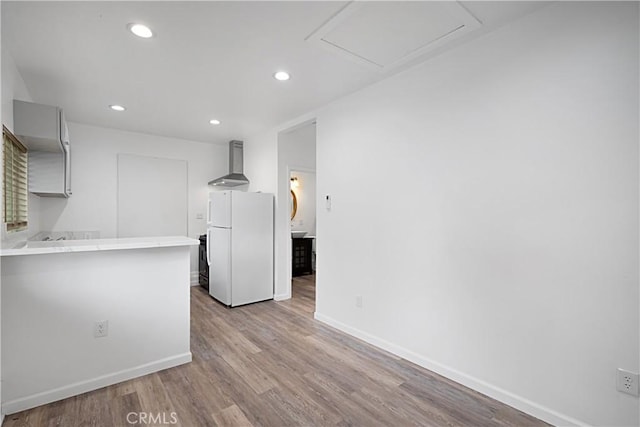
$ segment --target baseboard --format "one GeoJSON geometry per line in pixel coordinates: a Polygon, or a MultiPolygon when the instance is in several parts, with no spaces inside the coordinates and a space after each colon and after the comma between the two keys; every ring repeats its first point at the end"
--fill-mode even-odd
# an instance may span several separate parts
{"type": "Polygon", "coordinates": [[[279,301],[286,300],[291,298],[291,294],[289,291],[288,293],[282,294],[274,295],[274,300],[279,301]]]}
{"type": "Polygon", "coordinates": [[[193,270],[190,274],[190,285],[193,286],[198,286],[199,284],[199,272],[193,272],[193,270]]]}
{"type": "Polygon", "coordinates": [[[375,336],[316,312],[313,317],[319,321],[409,361],[499,401],[553,425],[560,426],[588,426],[588,424],[558,412],[488,383],[422,356],[414,352],[375,336]]]}
{"type": "Polygon", "coordinates": [[[192,356],[190,352],[174,356],[113,373],[50,390],[3,403],[1,409],[3,414],[11,414],[70,397],[128,380],[180,365],[191,362],[192,356]]]}

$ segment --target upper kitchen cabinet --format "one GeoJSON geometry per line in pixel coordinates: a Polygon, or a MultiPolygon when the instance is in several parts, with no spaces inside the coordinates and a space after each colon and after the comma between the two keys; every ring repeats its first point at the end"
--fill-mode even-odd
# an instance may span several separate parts
{"type": "Polygon", "coordinates": [[[28,170],[29,192],[40,196],[53,197],[69,197],[71,193],[71,168],[70,145],[66,123],[62,108],[23,101],[14,100],[14,133],[28,149],[28,170]]]}

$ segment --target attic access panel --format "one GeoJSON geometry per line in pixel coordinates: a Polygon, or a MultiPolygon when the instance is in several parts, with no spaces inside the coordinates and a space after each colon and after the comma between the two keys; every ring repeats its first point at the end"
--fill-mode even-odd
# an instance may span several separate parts
{"type": "Polygon", "coordinates": [[[449,1],[440,2],[432,1],[424,1],[351,2],[311,34],[307,40],[342,56],[378,71],[385,72],[423,55],[481,26],[479,21],[457,2],[449,1]]]}

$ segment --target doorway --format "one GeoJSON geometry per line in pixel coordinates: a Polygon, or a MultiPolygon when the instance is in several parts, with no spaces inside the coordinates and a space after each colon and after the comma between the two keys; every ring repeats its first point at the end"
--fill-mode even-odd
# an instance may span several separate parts
{"type": "Polygon", "coordinates": [[[315,311],[315,263],[317,255],[316,248],[316,169],[316,120],[310,120],[278,133],[278,202],[276,208],[276,300],[287,300],[298,309],[312,316],[315,311]],[[298,261],[294,272],[294,264],[298,261]]]}
{"type": "Polygon", "coordinates": [[[291,216],[290,224],[291,232],[291,295],[293,301],[300,311],[312,316],[315,311],[315,304],[316,236],[316,175],[315,170],[307,169],[292,169],[289,173],[289,178],[291,190],[290,194],[291,216]]]}

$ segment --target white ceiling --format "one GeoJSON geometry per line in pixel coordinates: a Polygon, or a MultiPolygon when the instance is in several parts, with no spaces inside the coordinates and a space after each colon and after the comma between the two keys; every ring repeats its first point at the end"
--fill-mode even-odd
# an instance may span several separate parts
{"type": "MultiPolygon", "coordinates": [[[[349,4],[345,2],[299,1],[275,2],[185,2],[146,1],[140,2],[2,2],[2,51],[11,54],[35,102],[61,106],[70,121],[205,142],[224,143],[232,139],[241,139],[322,106],[333,100],[387,77],[393,73],[365,66],[307,40],[349,4]],[[136,38],[125,27],[131,22],[141,22],[150,26],[156,35],[150,39],[136,38]],[[288,82],[277,82],[271,75],[282,68],[293,76],[288,82]],[[127,106],[127,112],[117,113],[107,108],[111,103],[127,106]],[[207,122],[215,117],[223,123],[214,127],[207,122]]],[[[407,47],[418,47],[430,38],[438,37],[438,28],[423,30],[415,16],[416,9],[425,13],[439,8],[411,6],[401,1],[377,5],[379,11],[333,31],[332,36],[346,44],[351,43],[371,57],[386,61],[397,60],[392,39],[379,43],[381,34],[393,35],[402,27],[410,31],[398,39],[407,47]],[[380,21],[380,12],[389,19],[380,21]],[[371,48],[380,45],[380,51],[371,48]]],[[[460,3],[482,26],[464,35],[411,58],[392,72],[401,70],[543,6],[542,2],[474,2],[460,3]]],[[[446,22],[443,15],[441,29],[450,30],[455,21],[446,22]]],[[[424,21],[439,22],[437,18],[424,21]]]]}
{"type": "Polygon", "coordinates": [[[459,3],[454,1],[445,2],[439,1],[408,1],[398,2],[371,1],[367,2],[352,2],[327,22],[309,38],[321,46],[379,71],[387,72],[403,64],[409,60],[415,58],[468,32],[479,28],[482,24],[459,3]]]}

